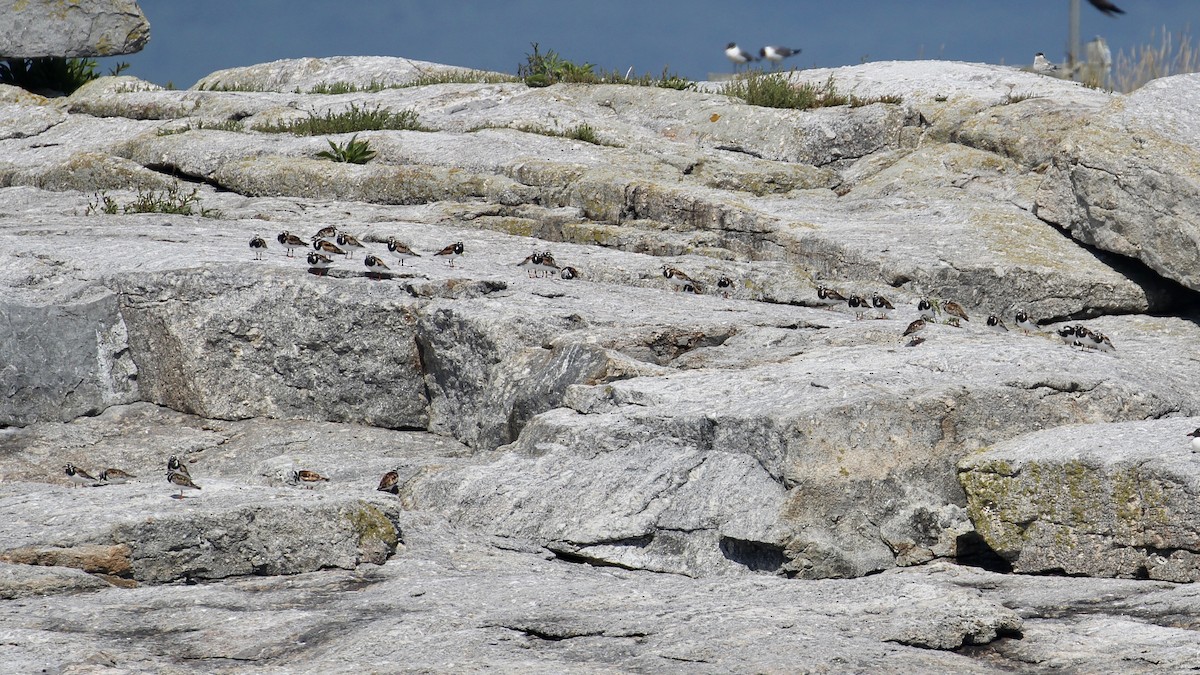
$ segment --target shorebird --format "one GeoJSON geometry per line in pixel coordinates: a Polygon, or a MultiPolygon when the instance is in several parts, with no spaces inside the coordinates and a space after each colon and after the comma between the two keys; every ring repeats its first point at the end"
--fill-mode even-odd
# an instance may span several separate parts
{"type": "Polygon", "coordinates": [[[729,42],[724,51],[725,55],[734,65],[735,72],[738,65],[744,65],[756,60],[754,56],[742,49],[734,42],[729,42]]]}
{"type": "Polygon", "coordinates": [[[761,48],[759,54],[761,58],[771,62],[775,67],[785,59],[792,56],[798,55],[802,50],[798,48],[794,49],[786,47],[773,46],[769,45],[761,48]]]}
{"type": "Polygon", "coordinates": [[[1036,53],[1033,61],[1032,70],[1036,73],[1046,73],[1058,70],[1058,66],[1048,60],[1042,52],[1036,53]]]}

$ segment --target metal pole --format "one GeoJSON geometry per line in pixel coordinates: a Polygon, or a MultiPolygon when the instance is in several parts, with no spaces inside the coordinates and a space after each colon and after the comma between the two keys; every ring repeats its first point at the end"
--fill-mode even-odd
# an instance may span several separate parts
{"type": "Polygon", "coordinates": [[[1078,62],[1080,38],[1080,0],[1069,0],[1068,72],[1073,80],[1078,69],[1078,62]]]}

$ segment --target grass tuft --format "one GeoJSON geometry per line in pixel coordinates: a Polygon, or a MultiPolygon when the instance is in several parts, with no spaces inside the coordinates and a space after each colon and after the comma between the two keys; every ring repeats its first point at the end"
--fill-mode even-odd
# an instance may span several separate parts
{"type": "Polygon", "coordinates": [[[428,131],[432,130],[421,124],[415,111],[404,110],[397,113],[389,109],[373,108],[360,108],[352,103],[347,110],[337,112],[329,111],[319,116],[311,112],[308,118],[275,124],[256,126],[252,130],[270,133],[290,133],[296,135],[317,135],[347,133],[375,130],[405,130],[428,131]]]}
{"type": "Polygon", "coordinates": [[[356,134],[345,143],[340,145],[328,140],[331,150],[319,152],[317,156],[337,162],[364,164],[374,158],[377,153],[370,148],[369,141],[358,141],[356,134]]]}
{"type": "Polygon", "coordinates": [[[1149,44],[1135,48],[1128,55],[1122,50],[1116,55],[1114,82],[1117,90],[1125,93],[1129,93],[1158,78],[1179,74],[1200,72],[1200,50],[1194,45],[1191,35],[1186,30],[1174,36],[1164,26],[1155,46],[1156,34],[1152,31],[1149,44]]]}
{"type": "Polygon", "coordinates": [[[85,215],[105,214],[114,215],[119,212],[127,214],[136,213],[161,213],[183,215],[198,215],[209,218],[222,218],[221,211],[214,209],[207,209],[200,206],[199,187],[193,187],[190,192],[184,190],[177,180],[162,191],[139,189],[135,200],[120,206],[115,199],[103,192],[95,194],[85,210],[85,215]]]}
{"type": "Polygon", "coordinates": [[[822,87],[808,83],[793,84],[785,72],[764,73],[760,70],[754,70],[722,85],[718,93],[744,100],[751,105],[766,107],[803,110],[815,108],[848,105],[852,107],[860,107],[877,103],[900,104],[903,98],[896,95],[872,97],[863,97],[839,93],[831,76],[822,87]]]}

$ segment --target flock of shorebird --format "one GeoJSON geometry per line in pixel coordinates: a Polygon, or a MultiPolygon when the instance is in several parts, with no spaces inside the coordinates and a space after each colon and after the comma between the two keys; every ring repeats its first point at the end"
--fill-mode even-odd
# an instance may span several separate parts
{"type": "MultiPolygon", "coordinates": [[[[367,246],[356,237],[333,226],[326,226],[313,235],[308,242],[289,231],[282,231],[275,239],[285,248],[286,257],[295,257],[296,250],[307,250],[311,244],[312,250],[305,258],[310,270],[323,276],[334,263],[334,256],[353,257],[353,253],[358,250],[368,251],[367,246]]],[[[569,266],[559,266],[549,251],[535,252],[516,265],[525,270],[531,278],[557,275],[564,280],[578,278],[578,270],[569,266]]],[[[390,236],[385,244],[389,255],[399,261],[401,268],[410,259],[423,257],[408,245],[390,236]]],[[[363,261],[370,275],[377,280],[392,270],[381,256],[367,252],[363,261]]],[[[450,243],[431,257],[445,260],[447,265],[454,267],[454,261],[465,253],[463,242],[450,243]]],[[[250,240],[249,245],[255,260],[261,260],[268,247],[267,240],[257,235],[250,240]]]]}
{"type": "MultiPolygon", "coordinates": [[[[82,469],[68,462],[63,468],[65,474],[72,485],[94,487],[125,484],[138,476],[116,468],[108,468],[101,471],[98,477],[94,477],[82,469]]],[[[183,499],[185,490],[201,490],[202,488],[194,482],[186,465],[175,455],[171,455],[167,462],[166,478],[168,483],[180,490],[179,496],[172,495],[172,498],[183,499]]],[[[310,489],[323,482],[330,482],[328,478],[315,471],[303,469],[289,471],[285,479],[286,484],[310,489]]],[[[394,469],[384,474],[376,490],[397,495],[399,490],[399,475],[394,469]]]]}

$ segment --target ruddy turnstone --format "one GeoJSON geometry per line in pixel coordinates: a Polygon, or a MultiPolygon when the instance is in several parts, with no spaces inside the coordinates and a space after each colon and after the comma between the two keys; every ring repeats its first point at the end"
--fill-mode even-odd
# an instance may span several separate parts
{"type": "Polygon", "coordinates": [[[1008,328],[998,316],[994,315],[990,315],[986,321],[987,328],[996,332],[1008,332],[1008,328]]]}
{"type": "Polygon", "coordinates": [[[403,267],[406,260],[410,258],[421,257],[418,253],[414,252],[409,246],[397,240],[393,237],[389,237],[387,246],[389,251],[400,261],[400,265],[403,267]]]}
{"type": "Polygon", "coordinates": [[[535,278],[537,275],[542,262],[542,253],[535,251],[515,266],[526,270],[528,278],[535,278]]]}
{"type": "Polygon", "coordinates": [[[754,56],[748,52],[742,49],[734,42],[729,42],[724,51],[726,57],[734,64],[735,68],[740,65],[744,65],[748,63],[756,60],[754,56]]]}
{"type": "Polygon", "coordinates": [[[117,468],[108,468],[99,473],[99,478],[100,482],[112,484],[124,484],[136,476],[117,468]]]}
{"type": "Polygon", "coordinates": [[[335,244],[325,239],[318,239],[313,241],[313,247],[316,251],[326,253],[332,255],[345,255],[347,252],[335,244]]]}
{"type": "Polygon", "coordinates": [[[922,331],[927,325],[927,321],[924,319],[917,319],[910,323],[904,331],[901,337],[905,337],[922,331]]]}
{"type": "Polygon", "coordinates": [[[1108,0],[1089,0],[1090,4],[1103,13],[1114,18],[1116,14],[1124,14],[1125,12],[1108,0]]]}
{"type": "Polygon", "coordinates": [[[678,269],[666,264],[661,266],[662,275],[670,282],[674,291],[685,290],[690,290],[697,293],[697,283],[685,273],[678,269]]]}
{"type": "Polygon", "coordinates": [[[1200,427],[1187,435],[1192,438],[1191,447],[1193,452],[1200,452],[1200,427]]]}
{"type": "Polygon", "coordinates": [[[969,322],[969,318],[964,308],[959,303],[952,301],[947,301],[942,304],[941,308],[943,312],[953,318],[960,318],[969,322]]]}
{"type": "Polygon", "coordinates": [[[870,302],[862,296],[854,294],[848,298],[847,303],[848,307],[855,313],[856,319],[862,320],[871,307],[870,302]]]}
{"type": "Polygon", "coordinates": [[[818,286],[817,291],[818,301],[826,307],[832,307],[849,302],[847,298],[837,291],[823,286],[818,286]]]}
{"type": "Polygon", "coordinates": [[[364,260],[364,264],[368,269],[370,273],[374,273],[376,280],[382,279],[382,274],[390,270],[390,269],[381,259],[374,255],[368,254],[364,260]]]}
{"type": "Polygon", "coordinates": [[[1111,352],[1116,350],[1109,338],[1101,332],[1084,329],[1087,332],[1081,336],[1077,335],[1080,344],[1086,348],[1095,349],[1104,352],[1111,352]]]}
{"type": "Polygon", "coordinates": [[[1046,73],[1058,70],[1058,66],[1048,60],[1042,52],[1039,52],[1035,54],[1032,66],[1033,73],[1046,73]]]}
{"type": "Polygon", "coordinates": [[[314,471],[304,469],[292,472],[292,478],[293,482],[299,485],[310,489],[322,482],[328,482],[329,479],[314,471]]]}
{"type": "Polygon", "coordinates": [[[333,260],[329,256],[314,251],[307,254],[307,262],[311,269],[317,270],[321,275],[325,275],[328,269],[332,264],[333,260]]]}
{"type": "Polygon", "coordinates": [[[363,250],[366,248],[356,237],[344,232],[339,232],[336,236],[336,244],[344,248],[347,257],[351,257],[354,250],[363,250]]]}
{"type": "Polygon", "coordinates": [[[560,268],[550,251],[546,251],[541,254],[541,259],[540,268],[544,276],[548,276],[559,273],[560,268]]]}
{"type": "Polygon", "coordinates": [[[167,465],[167,469],[168,473],[177,472],[190,476],[190,473],[186,465],[182,463],[176,455],[171,455],[168,460],[167,465]]]}
{"type": "Polygon", "coordinates": [[[733,280],[727,276],[722,276],[717,281],[717,286],[724,298],[728,299],[730,296],[731,289],[733,285],[733,280]]]}
{"type": "Polygon", "coordinates": [[[454,267],[454,260],[463,254],[464,250],[462,241],[448,245],[438,252],[434,254],[434,257],[440,257],[445,259],[450,267],[454,267]]]}
{"type": "Polygon", "coordinates": [[[579,273],[574,267],[568,266],[560,269],[560,278],[564,280],[569,280],[577,278],[579,273]]]}
{"type": "Polygon", "coordinates": [[[1076,328],[1071,326],[1062,326],[1057,328],[1055,332],[1066,345],[1074,345],[1076,342],[1076,328]]]}
{"type": "Polygon", "coordinates": [[[174,485],[180,489],[179,499],[184,499],[184,489],[191,489],[200,490],[201,488],[192,481],[191,476],[182,471],[177,471],[168,470],[166,475],[168,482],[174,485]]]}
{"type": "Polygon", "coordinates": [[[397,496],[399,489],[399,476],[397,471],[393,470],[388,472],[382,477],[377,490],[387,492],[397,496]]]}
{"type": "Polygon", "coordinates": [[[871,305],[876,311],[878,318],[890,318],[895,309],[892,303],[882,296],[877,293],[873,293],[871,297],[871,305]]]}
{"type": "Polygon", "coordinates": [[[255,235],[249,242],[249,246],[252,251],[255,260],[263,260],[262,256],[267,247],[266,241],[260,236],[255,235]]]}
{"type": "Polygon", "coordinates": [[[63,468],[66,475],[73,484],[80,486],[87,484],[93,486],[97,483],[97,479],[92,476],[85,471],[76,467],[72,464],[68,463],[63,468]]]}
{"type": "Polygon", "coordinates": [[[920,318],[926,321],[934,321],[936,318],[936,314],[932,304],[928,299],[920,299],[917,305],[918,314],[920,318]]]}
{"type": "Polygon", "coordinates": [[[335,237],[337,233],[337,227],[330,225],[322,228],[311,238],[313,242],[319,239],[330,239],[335,237]]]}
{"type": "Polygon", "coordinates": [[[769,45],[761,48],[759,52],[759,56],[775,65],[777,65],[785,59],[799,54],[802,50],[799,48],[794,49],[786,47],[774,46],[769,45]]]}
{"type": "Polygon", "coordinates": [[[1026,334],[1039,331],[1037,325],[1024,310],[1015,312],[1015,325],[1026,334]]]}
{"type": "Polygon", "coordinates": [[[286,253],[287,257],[293,257],[293,250],[299,248],[307,248],[307,244],[300,238],[287,231],[282,231],[277,237],[278,242],[286,248],[286,253]]]}

